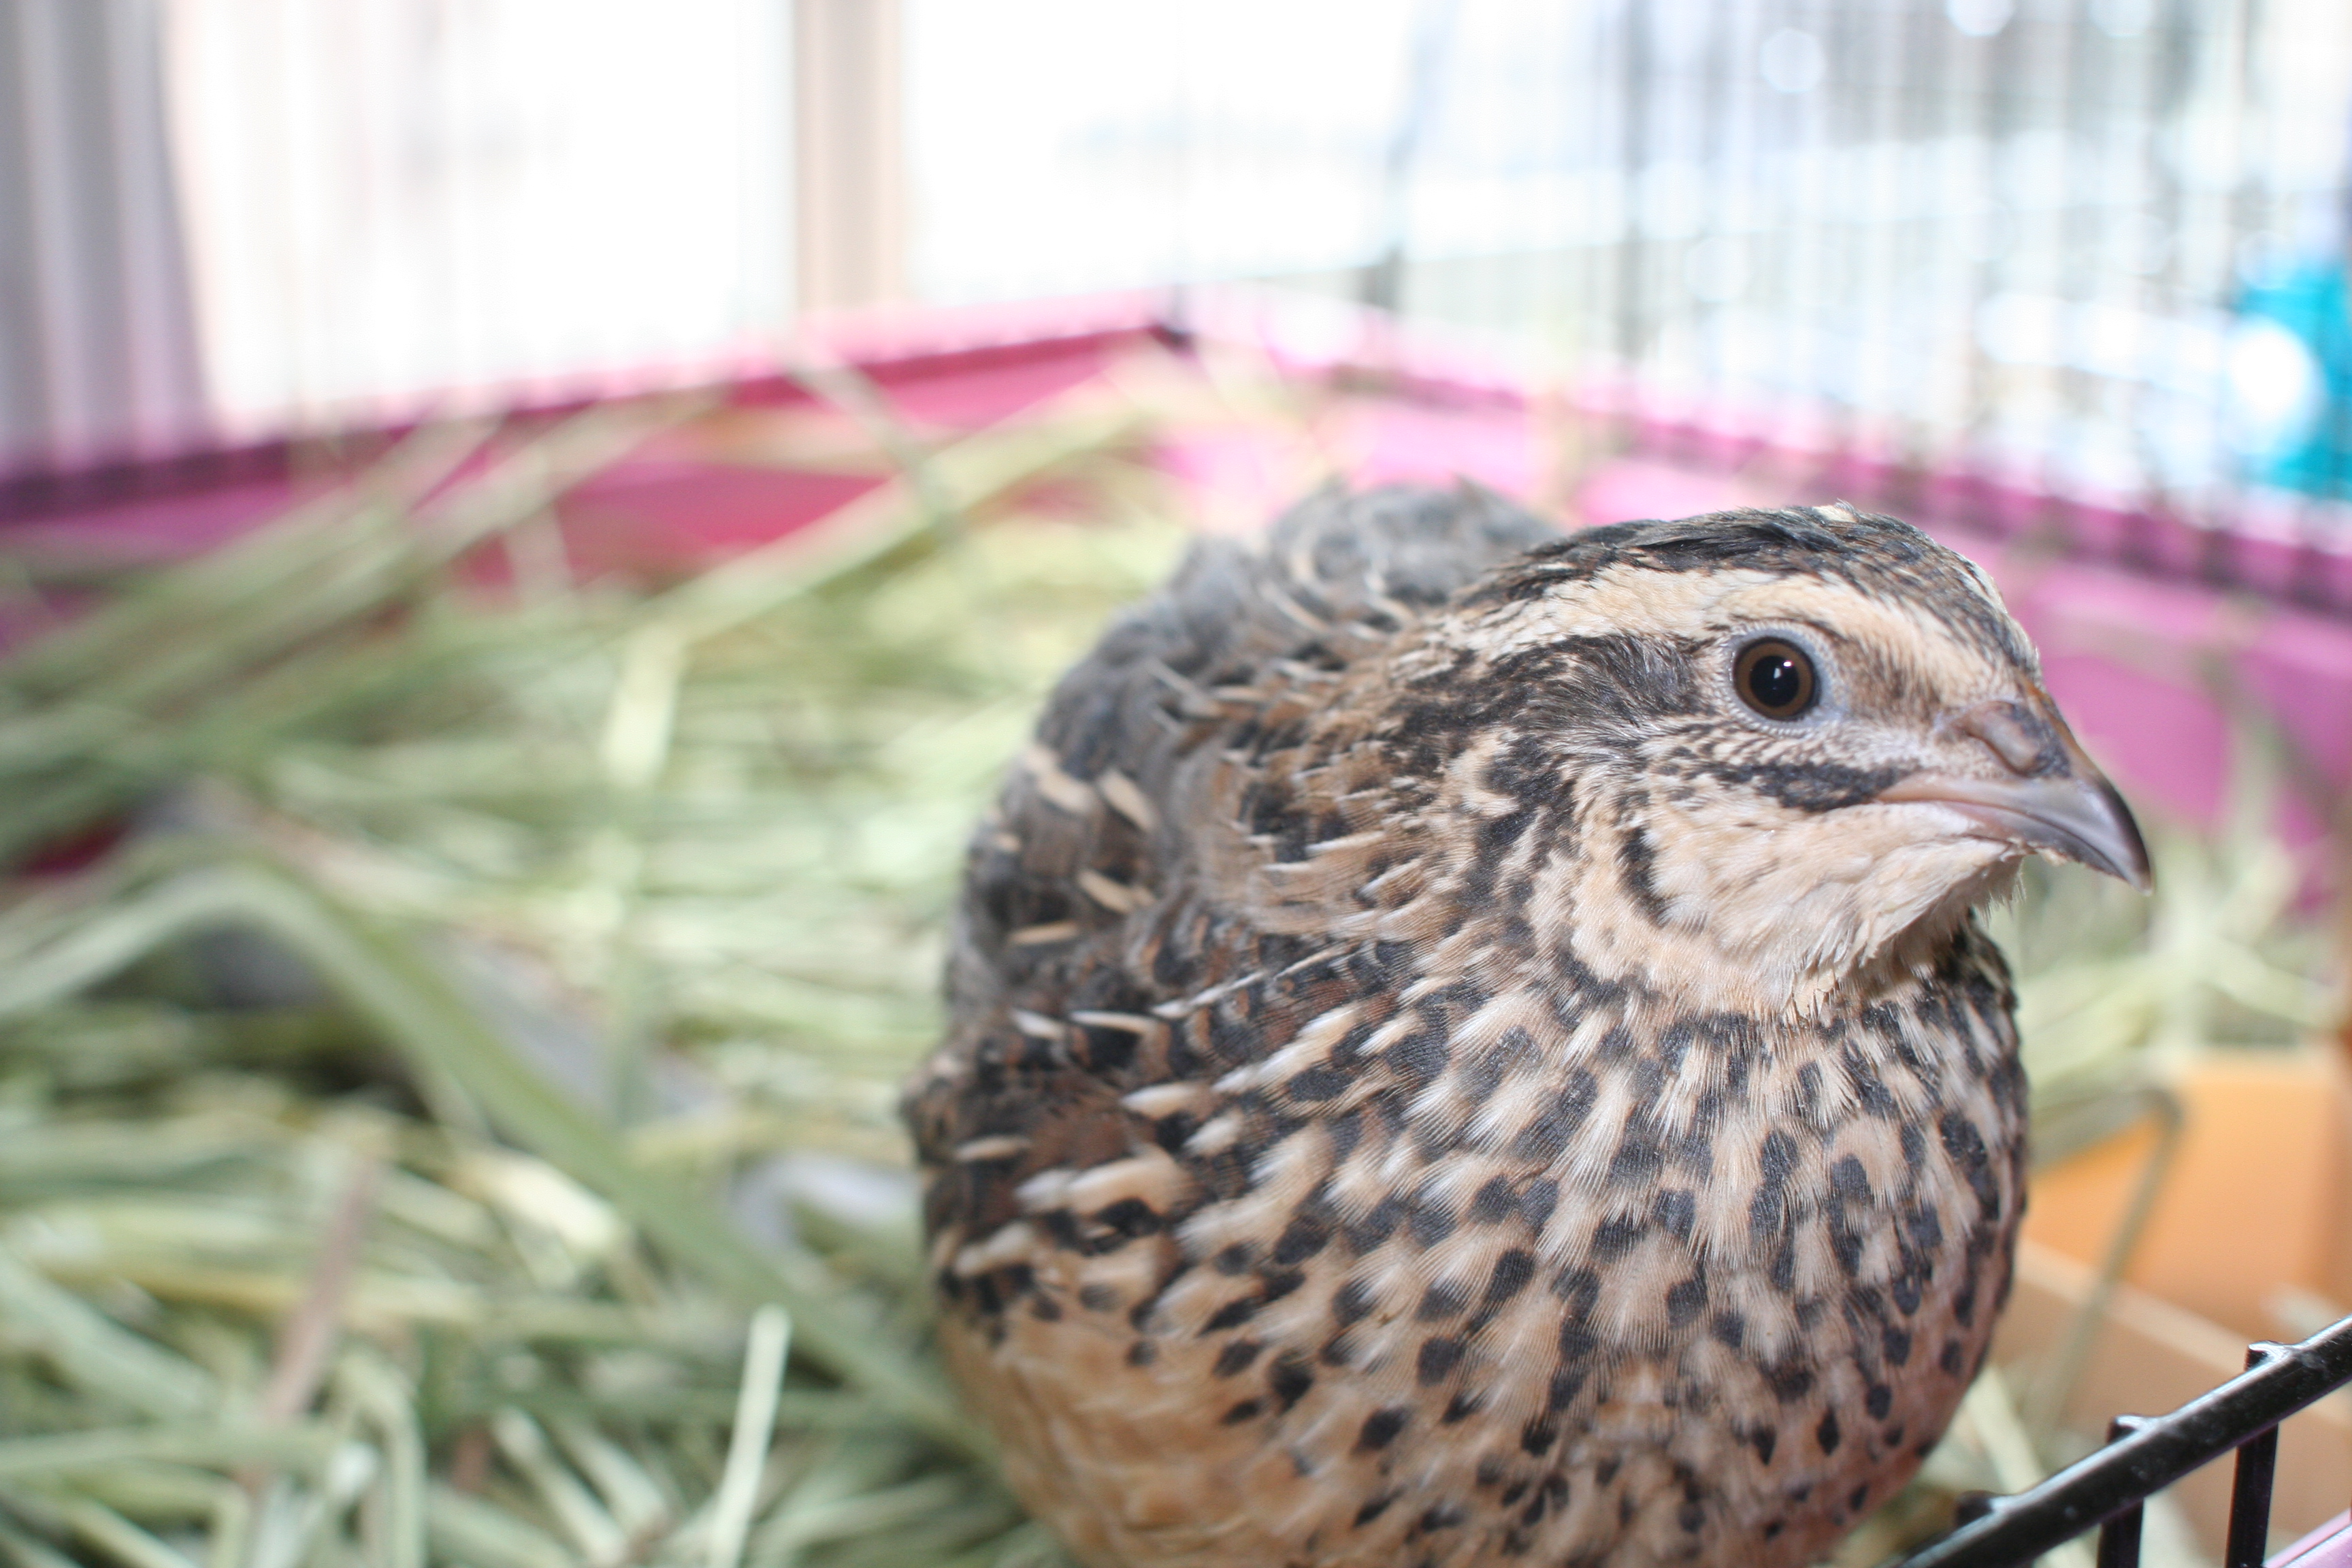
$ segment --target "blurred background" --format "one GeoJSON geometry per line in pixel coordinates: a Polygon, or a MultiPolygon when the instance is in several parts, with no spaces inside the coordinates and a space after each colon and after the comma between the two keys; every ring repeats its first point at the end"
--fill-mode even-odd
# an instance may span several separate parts
{"type": "MultiPolygon", "coordinates": [[[[1202,531],[1248,531],[1318,483],[1475,480],[1576,524],[1841,497],[1906,516],[1987,566],[2043,651],[2050,688],[2151,830],[2156,899],[2042,867],[1995,920],[2019,969],[2037,1138],[2028,1239],[1998,1356],[1918,1483],[1847,1544],[1856,1568],[1946,1527],[1962,1490],[2017,1490],[2089,1449],[2116,1413],[2166,1411],[2238,1370],[2250,1338],[2301,1338],[2352,1307],[2352,1064],[2342,1032],[2352,808],[2352,6],[2308,0],[0,0],[0,1563],[181,1564],[1054,1563],[1056,1551],[997,1490],[932,1369],[895,1085],[937,1036],[936,978],[963,838],[1055,676],[1202,531]]],[[[2272,1544],[2346,1521],[2352,1397],[2336,1395],[2286,1426],[2272,1544]]],[[[2159,1568],[2219,1550],[2229,1479],[2216,1468],[2158,1500],[2146,1549],[2159,1568]]]]}
{"type": "Polygon", "coordinates": [[[474,390],[706,367],[774,351],[808,317],[856,307],[971,305],[1148,289],[1179,320],[1189,290],[1238,280],[1380,309],[1477,342],[1527,376],[1612,377],[1739,425],[1807,423],[1913,463],[1993,467],[2073,493],[2154,499],[2209,519],[2243,507],[2250,488],[2331,501],[2343,493],[2349,358],[2341,329],[2352,16],[2327,0],[1392,0],[1240,3],[680,0],[654,26],[632,6],[534,0],[356,0],[334,5],[235,0],[17,0],[7,9],[1,212],[9,244],[0,447],[19,467],[350,423],[474,390]]]}

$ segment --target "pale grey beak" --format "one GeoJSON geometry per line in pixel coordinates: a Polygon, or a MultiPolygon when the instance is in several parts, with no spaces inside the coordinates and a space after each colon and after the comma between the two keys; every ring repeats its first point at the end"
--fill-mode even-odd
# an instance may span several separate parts
{"type": "Polygon", "coordinates": [[[2089,759],[2048,700],[2037,691],[2035,704],[1994,700],[1966,710],[1950,721],[1951,726],[1984,742],[2006,771],[1993,777],[1931,771],[1913,774],[1878,793],[1885,802],[1924,802],[1943,805],[1978,825],[1983,837],[2058,856],[2116,877],[2145,894],[2153,889],[2147,851],[2132,814],[2115,787],[2089,759]]]}

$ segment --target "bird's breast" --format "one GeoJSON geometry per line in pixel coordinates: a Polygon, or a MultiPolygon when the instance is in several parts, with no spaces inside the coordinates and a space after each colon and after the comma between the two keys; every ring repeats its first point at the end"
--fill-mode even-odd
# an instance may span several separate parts
{"type": "Polygon", "coordinates": [[[1209,998],[1135,1055],[1194,1069],[1120,1092],[1105,1158],[1009,1174],[982,1223],[970,1172],[935,1175],[934,1205],[955,1365],[1006,1439],[1016,1486],[1099,1562],[1140,1564],[1234,1560],[1375,1563],[1407,1549],[1461,1564],[1605,1549],[1624,1561],[1798,1562],[1900,1483],[1934,1440],[1984,1352],[2019,1210],[2020,1094],[2005,983],[1966,951],[1944,969],[1836,1017],[1770,1023],[1549,983],[1485,985],[1398,975],[1351,990],[1348,965],[1380,969],[1380,955],[1344,954],[1209,998]]]}

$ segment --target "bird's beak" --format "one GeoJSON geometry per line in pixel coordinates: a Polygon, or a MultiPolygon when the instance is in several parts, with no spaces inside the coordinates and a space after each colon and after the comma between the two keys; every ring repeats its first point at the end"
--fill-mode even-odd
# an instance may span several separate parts
{"type": "Polygon", "coordinates": [[[1976,824],[1982,837],[2057,856],[2116,877],[2145,894],[2154,886],[2147,849],[2132,814],[2113,784],[2088,758],[2046,697],[2036,691],[2032,704],[1994,700],[1966,710],[1950,720],[1951,728],[1982,741],[2005,770],[1994,777],[1932,770],[1912,774],[1879,793],[1880,801],[1932,803],[1946,806],[1976,824]]]}

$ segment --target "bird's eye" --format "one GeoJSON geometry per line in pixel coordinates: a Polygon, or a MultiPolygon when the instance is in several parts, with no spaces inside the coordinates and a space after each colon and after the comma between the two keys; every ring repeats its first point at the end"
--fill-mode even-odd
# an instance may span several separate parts
{"type": "Polygon", "coordinates": [[[1741,649],[1734,669],[1734,686],[1741,700],[1760,715],[1776,720],[1794,719],[1813,705],[1819,688],[1812,661],[1805,652],[1784,639],[1765,637],[1741,649]]]}

